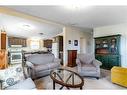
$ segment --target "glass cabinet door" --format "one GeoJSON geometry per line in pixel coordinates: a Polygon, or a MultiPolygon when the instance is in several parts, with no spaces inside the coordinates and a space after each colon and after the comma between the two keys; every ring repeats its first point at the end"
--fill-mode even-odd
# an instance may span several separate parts
{"type": "Polygon", "coordinates": [[[110,39],[110,50],[111,54],[117,54],[118,52],[117,41],[117,37],[114,37],[110,39]]]}

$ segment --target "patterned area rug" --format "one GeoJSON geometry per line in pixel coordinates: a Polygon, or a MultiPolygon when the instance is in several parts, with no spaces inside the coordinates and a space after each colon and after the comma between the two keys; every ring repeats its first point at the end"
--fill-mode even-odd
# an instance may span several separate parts
{"type": "MultiPolygon", "coordinates": [[[[99,80],[98,80],[95,78],[88,77],[84,77],[84,83],[83,90],[87,89],[88,90],[95,90],[93,89],[100,90],[116,90],[120,89],[118,90],[127,89],[125,88],[120,86],[112,83],[110,79],[110,70],[107,70],[101,69],[101,76],[99,80]]],[[[52,80],[49,75],[44,77],[43,77],[34,81],[36,85],[39,90],[51,90],[53,89],[53,85],[52,80]]],[[[65,68],[76,72],[77,70],[76,66],[75,68],[71,68],[67,67],[65,68]]],[[[56,84],[56,89],[59,89],[61,86],[62,85],[56,84]]],[[[74,88],[71,90],[79,90],[79,88],[74,88]]],[[[66,87],[62,88],[66,90],[67,89],[66,87]]]]}

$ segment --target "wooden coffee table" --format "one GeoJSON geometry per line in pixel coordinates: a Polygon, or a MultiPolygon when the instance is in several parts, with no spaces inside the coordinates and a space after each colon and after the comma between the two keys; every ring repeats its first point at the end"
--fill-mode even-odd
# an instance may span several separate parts
{"type": "Polygon", "coordinates": [[[60,90],[61,88],[62,90],[64,86],[65,87],[68,89],[73,88],[78,88],[82,89],[83,85],[84,85],[84,81],[82,77],[78,74],[72,71],[65,69],[58,68],[60,69],[53,70],[50,72],[50,76],[53,81],[53,89],[55,89],[55,83],[62,85],[61,86],[60,90]]]}

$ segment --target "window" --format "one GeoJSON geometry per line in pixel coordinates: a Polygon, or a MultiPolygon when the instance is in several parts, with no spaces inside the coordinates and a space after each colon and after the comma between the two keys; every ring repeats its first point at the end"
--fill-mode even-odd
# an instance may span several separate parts
{"type": "Polygon", "coordinates": [[[31,40],[31,41],[30,45],[31,49],[39,49],[39,40],[31,40]]]}

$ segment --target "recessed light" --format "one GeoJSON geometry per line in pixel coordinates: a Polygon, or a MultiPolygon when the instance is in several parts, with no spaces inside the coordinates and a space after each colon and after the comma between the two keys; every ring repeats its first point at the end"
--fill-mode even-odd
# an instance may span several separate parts
{"type": "Polygon", "coordinates": [[[44,35],[44,33],[39,33],[40,35],[44,35]]]}
{"type": "Polygon", "coordinates": [[[30,31],[34,29],[35,27],[32,25],[28,23],[20,23],[16,25],[21,29],[26,31],[30,31]]]}
{"type": "Polygon", "coordinates": [[[69,5],[65,6],[66,9],[73,10],[78,10],[83,9],[89,7],[85,5],[75,4],[73,5],[69,5]]]}
{"type": "Polygon", "coordinates": [[[68,23],[69,26],[74,26],[78,25],[78,23],[68,23]]]}
{"type": "Polygon", "coordinates": [[[23,25],[23,27],[30,27],[30,25],[23,25]]]}
{"type": "Polygon", "coordinates": [[[69,25],[73,26],[76,26],[78,24],[74,23],[69,25]]]}

